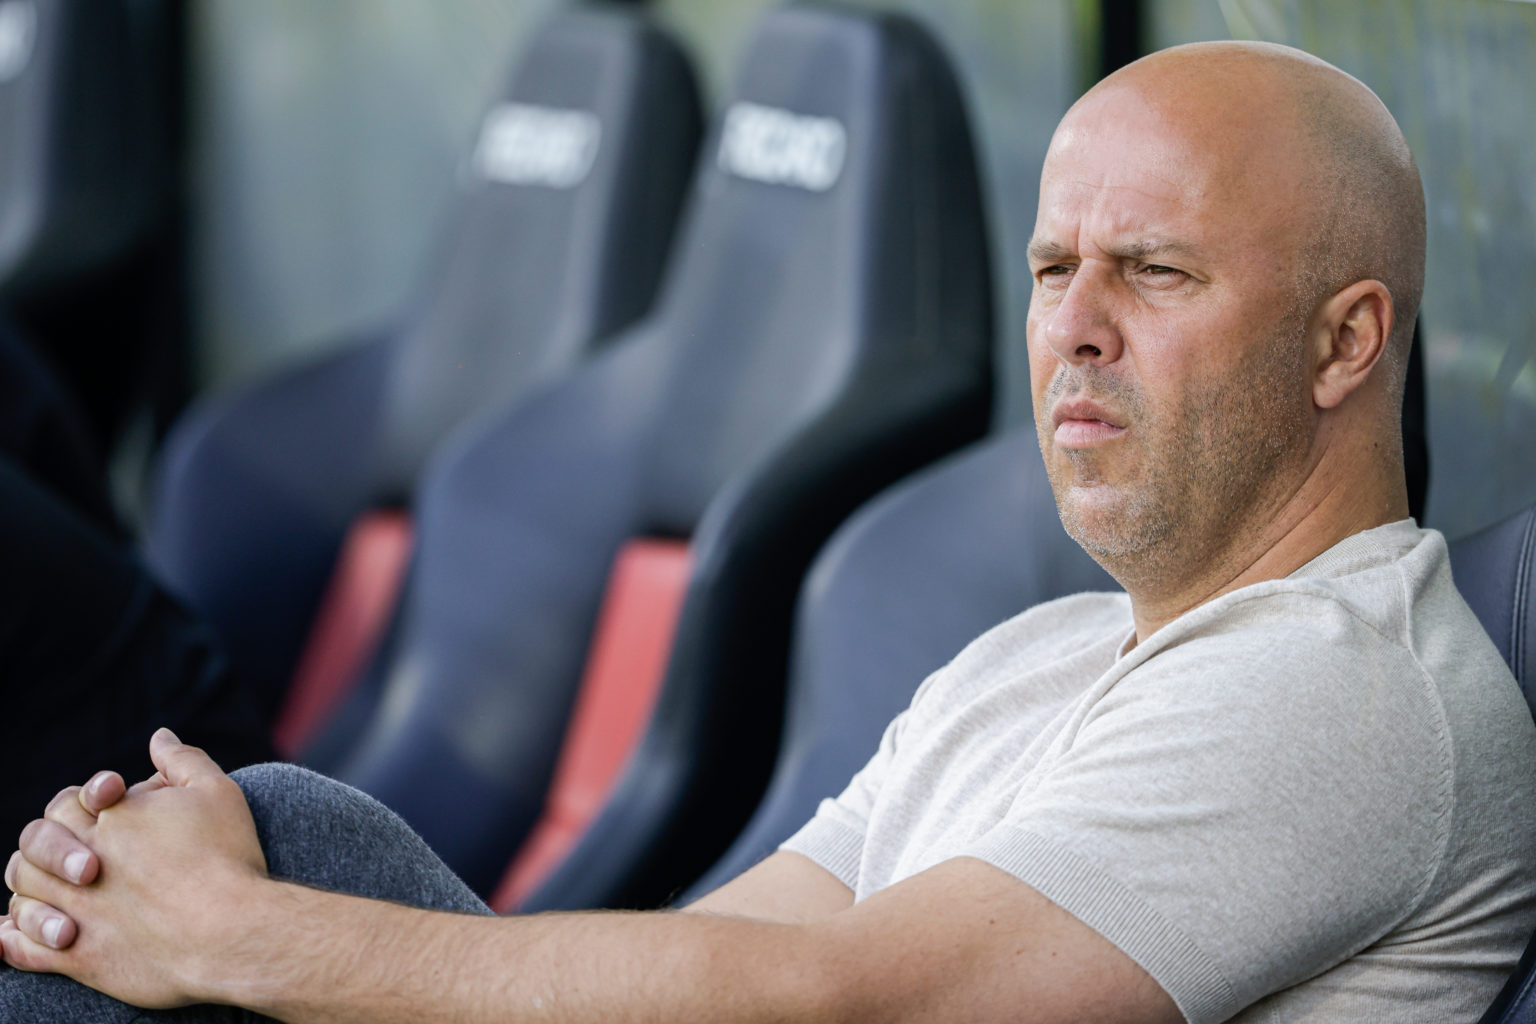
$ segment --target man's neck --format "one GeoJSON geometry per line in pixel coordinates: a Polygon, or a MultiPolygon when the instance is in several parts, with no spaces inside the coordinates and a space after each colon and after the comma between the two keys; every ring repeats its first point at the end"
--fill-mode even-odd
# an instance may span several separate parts
{"type": "Polygon", "coordinates": [[[1231,530],[1226,542],[1215,550],[1190,555],[1193,571],[1168,586],[1127,586],[1139,643],[1178,617],[1229,592],[1264,581],[1285,578],[1350,536],[1409,516],[1404,476],[1397,462],[1370,467],[1337,468],[1318,464],[1288,499],[1253,516],[1245,528],[1231,530]]]}

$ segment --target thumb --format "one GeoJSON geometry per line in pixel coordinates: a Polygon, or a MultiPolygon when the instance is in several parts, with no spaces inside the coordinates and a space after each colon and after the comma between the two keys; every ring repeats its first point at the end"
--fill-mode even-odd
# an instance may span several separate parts
{"type": "Polygon", "coordinates": [[[149,747],[151,761],[171,786],[188,786],[202,777],[223,775],[218,766],[202,749],[182,743],[170,729],[162,727],[151,736],[149,747]]]}

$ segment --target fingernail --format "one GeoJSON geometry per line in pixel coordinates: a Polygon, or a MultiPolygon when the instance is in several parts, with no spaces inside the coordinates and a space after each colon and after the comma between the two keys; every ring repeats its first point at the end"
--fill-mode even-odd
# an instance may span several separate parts
{"type": "Polygon", "coordinates": [[[62,930],[64,923],[63,919],[55,917],[49,919],[43,924],[42,933],[45,944],[52,948],[58,948],[59,935],[62,930]]]}
{"type": "Polygon", "coordinates": [[[76,883],[80,882],[90,855],[83,851],[76,851],[66,856],[64,863],[64,869],[69,880],[76,883]]]}

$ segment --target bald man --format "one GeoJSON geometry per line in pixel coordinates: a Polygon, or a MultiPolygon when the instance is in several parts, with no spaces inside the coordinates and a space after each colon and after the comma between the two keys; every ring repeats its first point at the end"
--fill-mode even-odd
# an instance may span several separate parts
{"type": "MultiPolygon", "coordinates": [[[[128,793],[110,772],[60,796],[27,832],[5,875],[16,895],[0,936],[7,962],[27,971],[58,972],[135,1005],[233,1004],[293,1022],[552,1021],[1443,1021],[1475,1019],[1493,997],[1536,922],[1536,830],[1525,785],[1536,762],[1536,733],[1508,671],[1453,587],[1442,538],[1408,520],[1398,423],[1406,349],[1422,283],[1425,215],[1417,174],[1397,126],[1368,89],[1324,63],[1283,47],[1213,43],[1158,53],[1104,80],[1070,110],[1050,143],[1030,257],[1034,286],[1028,329],[1038,433],[1062,517],[1072,535],[1124,585],[1126,594],[1079,595],[1036,608],[984,635],[923,685],[866,767],[774,856],[684,912],[493,918],[449,880],[426,904],[482,914],[433,912],[294,884],[323,824],[371,847],[346,853],[353,877],[328,882],[380,896],[380,875],[435,879],[442,869],[356,795],[295,770],[233,780],[164,731],[151,744],[160,775],[128,793]]],[[[55,975],[0,974],[5,1019],[234,1021],[232,1009],[142,1016],[55,975]]]]}

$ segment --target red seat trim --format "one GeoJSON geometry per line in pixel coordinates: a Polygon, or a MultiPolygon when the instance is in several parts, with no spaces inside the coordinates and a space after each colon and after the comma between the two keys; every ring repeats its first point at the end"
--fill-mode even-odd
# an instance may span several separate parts
{"type": "Polygon", "coordinates": [[[562,860],[603,806],[648,721],[660,689],[691,570],[691,558],[686,541],[638,539],[625,544],[614,562],[578,695],[543,814],[489,901],[497,912],[512,912],[562,860]]]}
{"type": "Polygon", "coordinates": [[[412,527],[408,514],[399,510],[378,510],[361,515],[349,530],[272,733],[275,747],[283,757],[295,758],[356,683],[369,657],[376,649],[398,595],[411,551],[412,527]]]}

